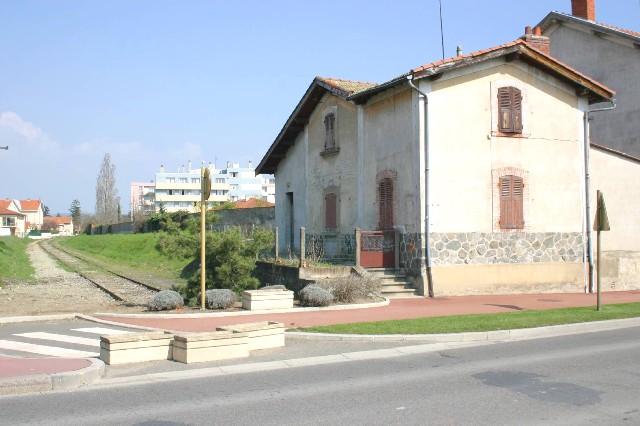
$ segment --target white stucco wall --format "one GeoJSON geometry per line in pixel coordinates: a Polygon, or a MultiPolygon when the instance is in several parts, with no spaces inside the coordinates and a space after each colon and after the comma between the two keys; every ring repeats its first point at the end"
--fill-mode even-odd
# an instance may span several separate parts
{"type": "Polygon", "coordinates": [[[578,99],[569,88],[556,81],[522,65],[498,64],[492,67],[434,82],[430,96],[430,124],[432,213],[432,231],[437,232],[497,232],[493,200],[499,191],[493,180],[491,171],[509,167],[527,171],[525,182],[525,230],[529,232],[579,232],[581,228],[581,198],[580,113],[577,109],[578,99]],[[497,81],[511,81],[522,86],[527,104],[523,111],[527,116],[523,118],[523,137],[500,137],[492,126],[492,109],[491,84],[497,81]]]}

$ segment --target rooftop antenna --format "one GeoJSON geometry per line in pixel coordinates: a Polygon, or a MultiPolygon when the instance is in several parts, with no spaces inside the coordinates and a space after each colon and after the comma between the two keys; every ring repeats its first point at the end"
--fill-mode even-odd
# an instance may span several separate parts
{"type": "Polygon", "coordinates": [[[445,59],[444,42],[443,22],[442,13],[442,0],[439,0],[439,13],[440,19],[441,39],[442,57],[443,61],[445,59]]]}

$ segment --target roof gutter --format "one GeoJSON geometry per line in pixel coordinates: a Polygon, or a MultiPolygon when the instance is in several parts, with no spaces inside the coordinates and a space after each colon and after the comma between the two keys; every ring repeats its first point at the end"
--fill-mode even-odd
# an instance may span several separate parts
{"type": "Polygon", "coordinates": [[[425,165],[425,195],[425,216],[424,220],[425,232],[425,254],[426,272],[428,287],[428,297],[434,297],[434,292],[431,268],[430,228],[429,222],[430,206],[429,175],[429,143],[428,120],[429,116],[428,109],[428,98],[427,94],[419,89],[413,82],[413,75],[407,75],[407,81],[410,87],[422,96],[423,102],[424,103],[423,116],[424,147],[425,165]]]}
{"type": "Polygon", "coordinates": [[[591,113],[613,110],[616,106],[615,98],[610,100],[611,107],[600,108],[591,110],[587,109],[584,113],[583,119],[584,121],[584,145],[585,197],[586,241],[587,245],[585,255],[588,262],[588,276],[587,291],[593,294],[595,281],[594,274],[593,245],[592,236],[590,197],[590,161],[589,157],[590,141],[590,134],[589,121],[593,118],[588,115],[591,113]]]}

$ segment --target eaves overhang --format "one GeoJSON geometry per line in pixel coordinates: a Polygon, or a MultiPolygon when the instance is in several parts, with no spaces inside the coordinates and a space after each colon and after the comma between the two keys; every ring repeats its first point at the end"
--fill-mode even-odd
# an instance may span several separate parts
{"type": "Polygon", "coordinates": [[[640,48],[640,33],[622,28],[617,27],[590,20],[559,12],[553,12],[549,13],[538,25],[542,30],[543,33],[553,26],[553,25],[565,23],[572,23],[580,25],[596,34],[606,34],[626,39],[632,42],[636,48],[640,48]]]}

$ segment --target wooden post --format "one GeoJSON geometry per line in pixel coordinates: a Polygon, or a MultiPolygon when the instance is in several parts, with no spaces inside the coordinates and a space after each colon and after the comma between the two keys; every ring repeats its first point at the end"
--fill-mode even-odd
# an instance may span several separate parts
{"type": "Polygon", "coordinates": [[[301,226],[300,231],[300,257],[299,266],[300,268],[305,267],[306,262],[305,257],[306,255],[305,250],[306,252],[305,241],[305,228],[301,226]]]}
{"type": "Polygon", "coordinates": [[[361,231],[360,229],[356,227],[355,230],[355,264],[356,266],[360,266],[360,260],[361,240],[361,231]]]}
{"type": "Polygon", "coordinates": [[[275,227],[274,232],[274,242],[275,256],[274,254],[275,261],[277,264],[279,257],[279,243],[278,239],[279,239],[278,231],[278,227],[275,227]]]}

